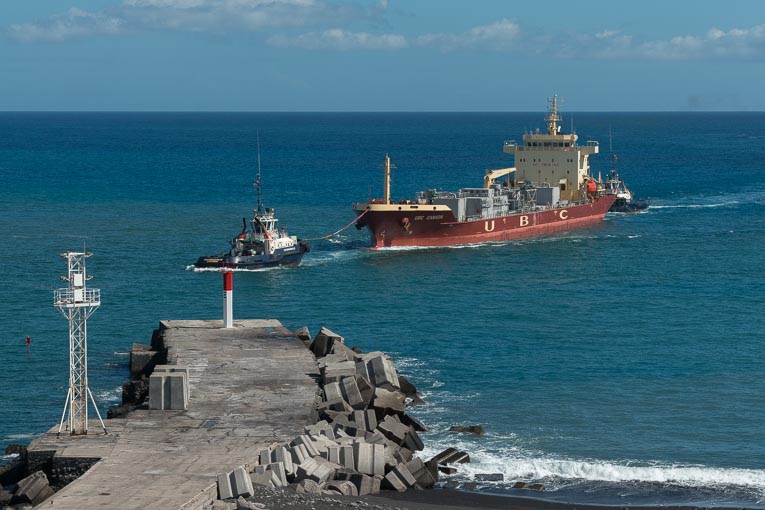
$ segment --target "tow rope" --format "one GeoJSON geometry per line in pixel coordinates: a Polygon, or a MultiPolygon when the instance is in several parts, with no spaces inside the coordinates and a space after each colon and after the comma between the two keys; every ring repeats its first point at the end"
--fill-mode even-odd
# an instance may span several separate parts
{"type": "Polygon", "coordinates": [[[319,240],[328,239],[340,233],[349,228],[353,225],[361,218],[368,213],[370,209],[366,209],[366,210],[349,223],[338,230],[330,234],[320,237],[315,238],[303,239],[305,241],[315,241],[319,240]]]}

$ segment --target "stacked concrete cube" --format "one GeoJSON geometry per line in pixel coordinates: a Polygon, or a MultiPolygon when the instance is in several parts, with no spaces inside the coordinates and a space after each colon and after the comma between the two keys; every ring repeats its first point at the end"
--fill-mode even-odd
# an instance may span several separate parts
{"type": "Polygon", "coordinates": [[[189,372],[188,368],[174,365],[159,365],[155,367],[149,379],[149,409],[156,410],[187,410],[189,399],[189,372]]]}

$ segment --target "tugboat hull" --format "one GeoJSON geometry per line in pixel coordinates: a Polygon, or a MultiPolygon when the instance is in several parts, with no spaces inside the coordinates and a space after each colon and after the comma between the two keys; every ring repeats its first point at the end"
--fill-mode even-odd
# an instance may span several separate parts
{"type": "Polygon", "coordinates": [[[238,255],[220,255],[201,257],[195,262],[194,266],[198,268],[220,268],[243,269],[260,269],[280,266],[289,267],[295,267],[300,265],[304,253],[310,251],[307,244],[302,243],[297,246],[287,249],[277,250],[272,254],[264,254],[248,256],[238,255]]]}
{"type": "Polygon", "coordinates": [[[649,208],[649,203],[646,201],[641,199],[628,201],[620,198],[616,200],[612,206],[610,207],[609,212],[627,213],[633,213],[643,211],[649,208]]]}

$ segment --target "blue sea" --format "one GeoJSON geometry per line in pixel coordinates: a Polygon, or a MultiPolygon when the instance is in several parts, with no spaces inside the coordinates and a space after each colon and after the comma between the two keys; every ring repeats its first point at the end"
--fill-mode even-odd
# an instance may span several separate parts
{"type": "MultiPolygon", "coordinates": [[[[453,478],[468,489],[578,503],[765,507],[765,113],[576,113],[573,124],[582,141],[600,140],[601,153],[591,159],[593,172],[607,174],[610,131],[621,174],[635,194],[652,202],[647,213],[609,215],[597,227],[538,239],[454,248],[370,251],[368,233],[351,228],[329,241],[315,241],[300,268],[236,273],[233,281],[236,318],[277,318],[288,328],[328,326],[362,349],[388,351],[429,402],[414,413],[429,425],[426,455],[452,445],[467,450],[473,459],[453,478]],[[480,438],[446,432],[453,425],[482,425],[488,433],[480,438]],[[546,491],[534,494],[508,488],[517,480],[544,483],[546,491]],[[470,484],[475,473],[504,473],[505,483],[470,484]]],[[[387,152],[394,162],[393,198],[411,198],[418,189],[480,186],[485,170],[512,165],[501,144],[544,125],[543,112],[524,113],[313,113],[0,113],[0,447],[28,441],[59,422],[64,403],[68,370],[68,324],[53,306],[52,294],[67,266],[60,252],[87,248],[91,286],[102,289],[102,305],[88,321],[90,384],[102,414],[120,399],[120,386],[127,378],[131,343],[147,342],[160,319],[208,319],[222,316],[220,273],[189,270],[197,256],[222,252],[256,203],[251,183],[257,171],[257,142],[260,138],[264,199],[291,233],[304,238],[321,237],[354,219],[349,204],[382,194],[382,161],[387,152]]],[[[565,130],[573,123],[563,112],[565,130]]]]}

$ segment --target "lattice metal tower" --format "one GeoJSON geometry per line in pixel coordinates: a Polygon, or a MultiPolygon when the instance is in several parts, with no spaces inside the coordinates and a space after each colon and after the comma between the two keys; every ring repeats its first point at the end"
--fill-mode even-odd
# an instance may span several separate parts
{"type": "Polygon", "coordinates": [[[105,434],[106,429],[88,385],[87,362],[87,319],[100,305],[100,289],[87,289],[86,282],[93,277],[87,276],[85,259],[93,254],[84,252],[65,252],[60,255],[68,260],[68,271],[66,276],[61,276],[62,281],[68,281],[68,287],[54,290],[54,306],[69,320],[69,356],[70,368],[68,393],[58,432],[60,435],[66,418],[67,428],[71,435],[87,434],[88,426],[88,398],[90,398],[105,434]]]}

